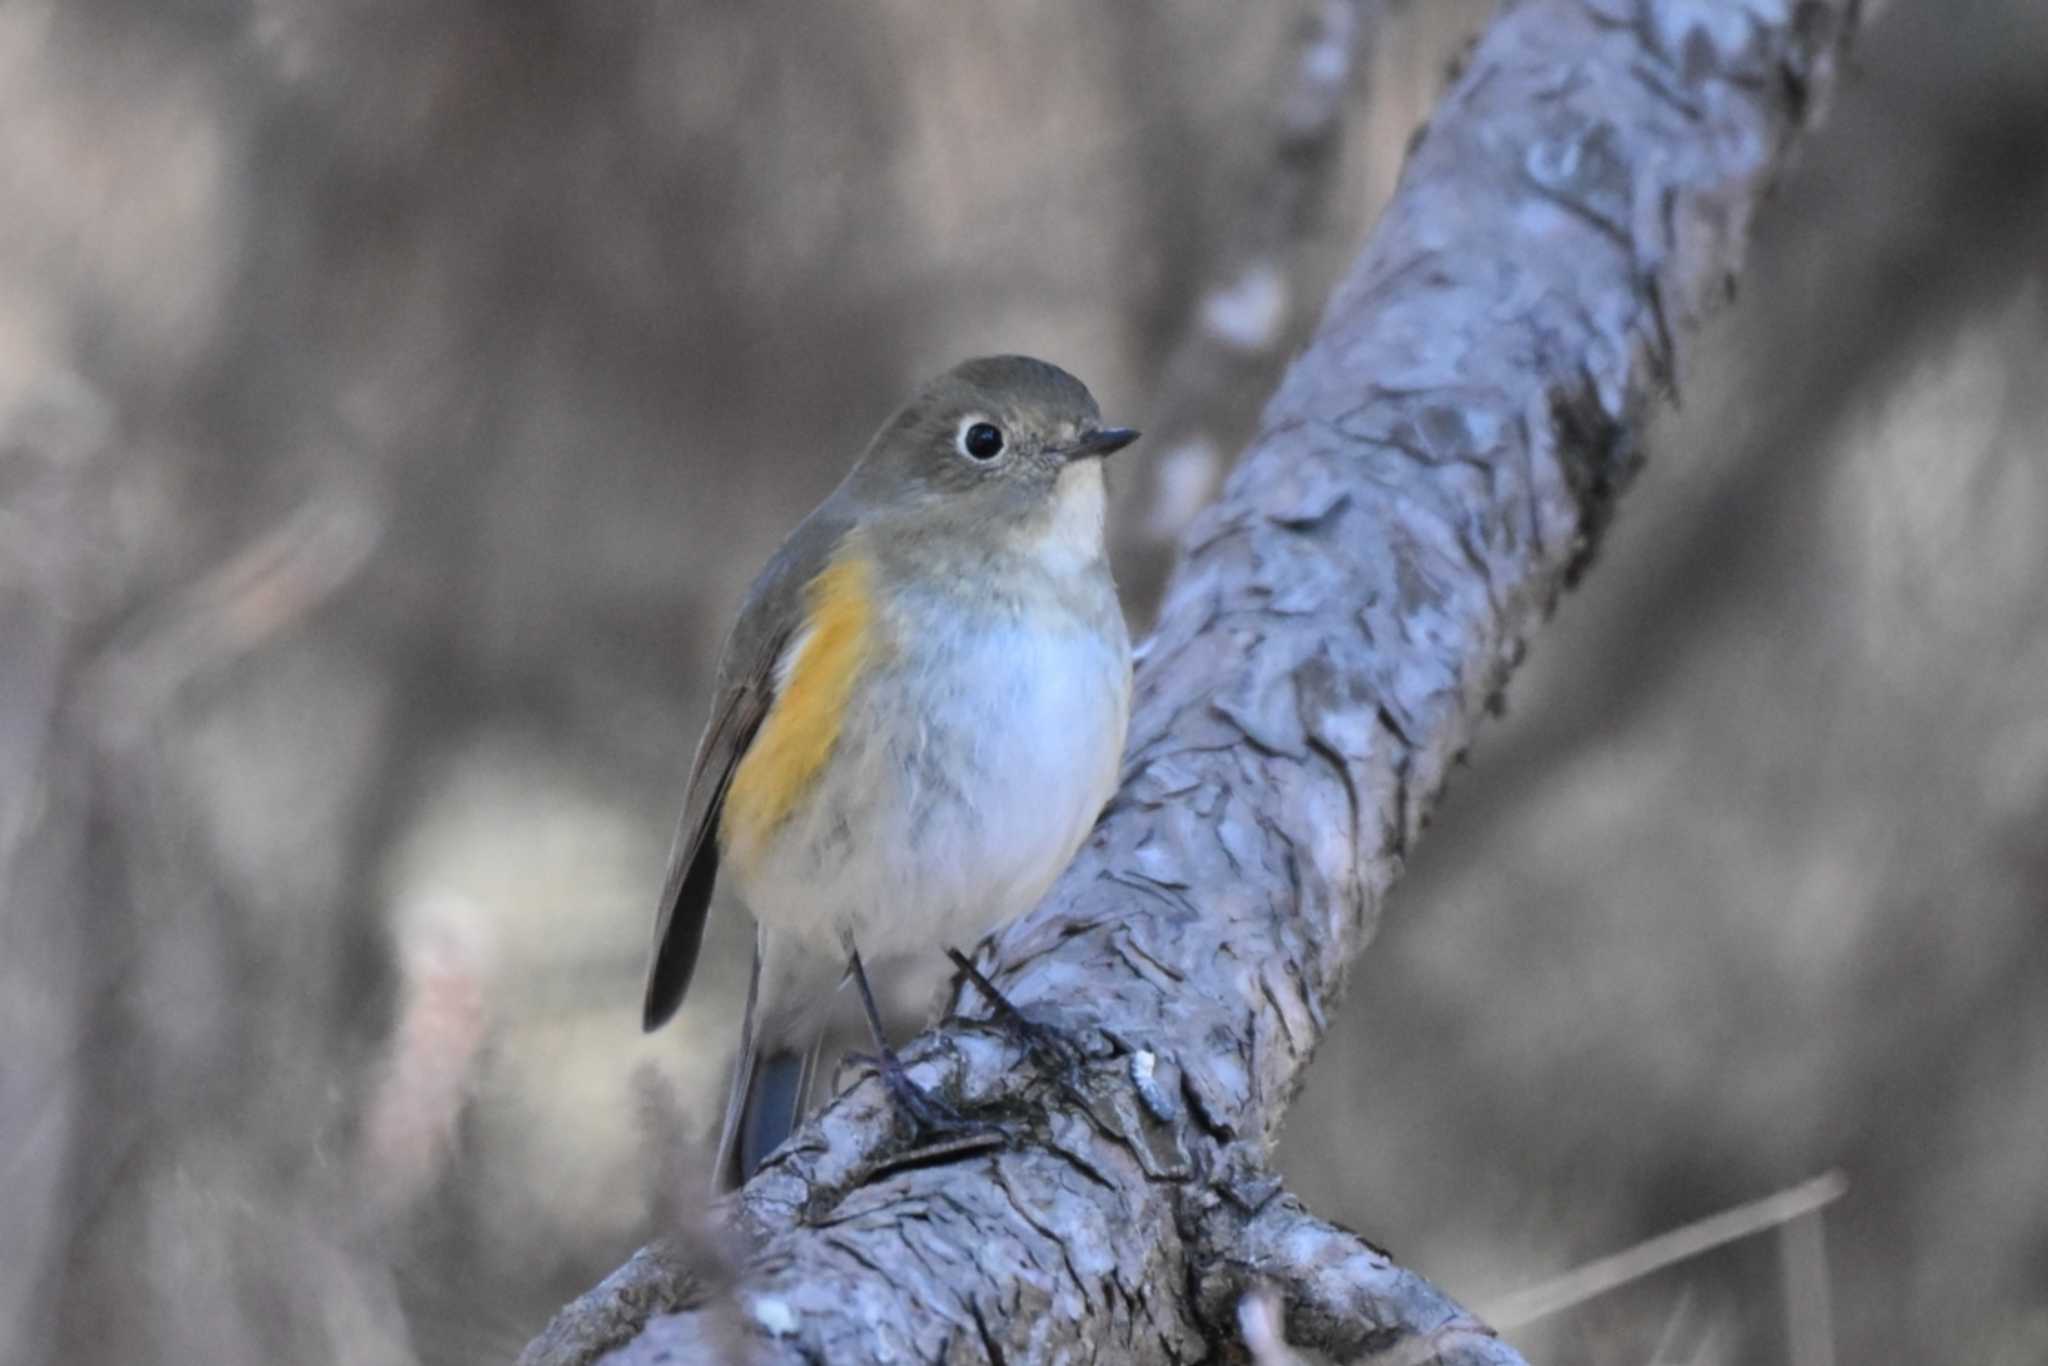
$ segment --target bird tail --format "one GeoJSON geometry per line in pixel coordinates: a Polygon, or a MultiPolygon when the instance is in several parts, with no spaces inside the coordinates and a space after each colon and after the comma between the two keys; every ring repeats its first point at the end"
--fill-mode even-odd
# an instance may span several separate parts
{"type": "Polygon", "coordinates": [[[800,1116],[820,1050],[822,1031],[813,1030],[810,1041],[792,1048],[782,1041],[764,1049],[758,1036],[757,1009],[762,957],[757,944],[742,1032],[714,1170],[715,1193],[738,1189],[792,1132],[800,1116]]]}

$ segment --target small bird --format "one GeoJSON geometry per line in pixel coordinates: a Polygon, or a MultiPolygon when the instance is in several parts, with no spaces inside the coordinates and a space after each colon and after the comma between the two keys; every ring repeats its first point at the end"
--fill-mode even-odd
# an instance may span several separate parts
{"type": "Polygon", "coordinates": [[[751,982],[715,1170],[721,1186],[740,1185],[795,1127],[834,990],[854,980],[891,1093],[916,1115],[921,1097],[888,1047],[864,965],[973,942],[1033,906],[1074,856],[1115,787],[1132,690],[1129,638],[1105,555],[1103,458],[1138,438],[1132,429],[1104,426],[1088,388],[1059,367],[1024,356],[970,359],[928,383],[883,425],[842,483],[788,538],[755,581],[722,650],[711,717],[696,752],[659,911],[642,1021],[650,1032],[674,1015],[690,983],[715,882],[725,874],[757,924],[751,982]]]}

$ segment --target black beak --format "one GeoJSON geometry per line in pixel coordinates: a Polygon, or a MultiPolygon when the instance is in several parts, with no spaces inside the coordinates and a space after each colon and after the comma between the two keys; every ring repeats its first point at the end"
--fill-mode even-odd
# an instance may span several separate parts
{"type": "Polygon", "coordinates": [[[1076,459],[1106,456],[1122,449],[1137,440],[1140,434],[1137,430],[1128,428],[1102,428],[1085,433],[1067,452],[1068,459],[1076,459]]]}

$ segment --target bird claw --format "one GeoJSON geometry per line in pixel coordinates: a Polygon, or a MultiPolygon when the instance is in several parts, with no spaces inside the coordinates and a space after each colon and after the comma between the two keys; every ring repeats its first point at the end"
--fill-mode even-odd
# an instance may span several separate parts
{"type": "Polygon", "coordinates": [[[897,1111],[910,1121],[914,1134],[921,1136],[952,1136],[984,1128],[960,1114],[957,1109],[913,1081],[895,1051],[886,1049],[878,1054],[856,1053],[847,1055],[847,1061],[872,1069],[883,1082],[897,1111]]]}
{"type": "Polygon", "coordinates": [[[1071,1082],[1085,1056],[1079,1045],[1061,1030],[1032,1020],[1006,998],[959,949],[948,948],[946,952],[957,969],[994,1007],[993,1023],[1007,1032],[1042,1062],[1071,1082]]]}

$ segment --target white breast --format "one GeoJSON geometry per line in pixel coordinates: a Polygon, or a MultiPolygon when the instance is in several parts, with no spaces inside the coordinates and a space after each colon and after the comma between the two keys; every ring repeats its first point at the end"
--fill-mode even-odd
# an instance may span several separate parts
{"type": "MultiPolygon", "coordinates": [[[[940,640],[926,632],[860,686],[821,789],[798,809],[741,893],[762,924],[821,940],[849,928],[865,960],[970,946],[991,928],[1031,908],[1070,861],[1114,788],[1128,719],[1130,652],[1119,618],[1110,636],[1047,604],[1023,616],[1004,614],[969,622],[940,640]]],[[[927,604],[905,606],[914,620],[929,621],[927,604]]]]}
{"type": "Polygon", "coordinates": [[[1052,636],[1014,631],[989,633],[976,649],[975,675],[995,683],[981,700],[962,695],[935,699],[934,724],[965,739],[952,742],[972,756],[956,770],[963,776],[952,812],[943,799],[931,803],[924,832],[911,835],[916,859],[939,884],[932,889],[951,905],[938,909],[952,928],[953,942],[970,941],[1033,906],[1071,859],[1113,790],[1125,736],[1129,667],[1125,648],[1077,634],[1052,636]]]}

